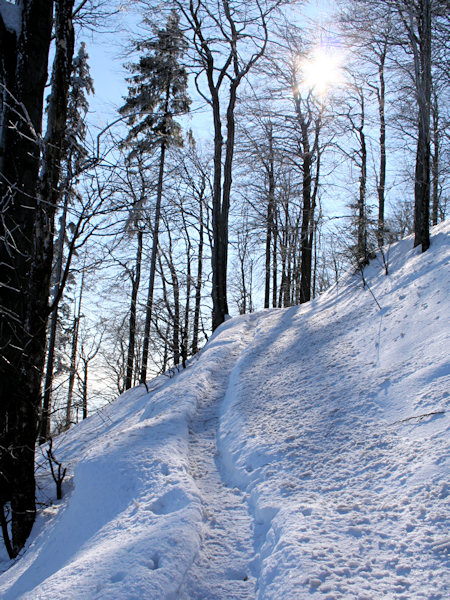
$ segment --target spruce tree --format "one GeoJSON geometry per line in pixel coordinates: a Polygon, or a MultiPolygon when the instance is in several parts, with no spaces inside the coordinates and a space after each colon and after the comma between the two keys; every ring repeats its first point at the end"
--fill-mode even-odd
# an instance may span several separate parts
{"type": "Polygon", "coordinates": [[[77,56],[74,57],[72,65],[71,84],[69,95],[67,122],[67,126],[64,149],[69,175],[76,175],[82,168],[81,162],[87,157],[87,151],[85,146],[86,134],[86,118],[89,107],[89,103],[87,95],[95,93],[88,60],[89,56],[86,51],[86,44],[82,41],[77,56]]]}
{"type": "MultiPolygon", "coordinates": [[[[153,294],[156,266],[166,150],[171,145],[182,145],[181,125],[175,119],[189,110],[190,100],[187,93],[187,71],[180,62],[186,49],[186,43],[179,25],[179,15],[172,9],[164,29],[153,28],[153,38],[135,43],[136,50],[140,53],[139,62],[127,66],[132,74],[129,79],[129,92],[124,105],[119,112],[128,118],[129,131],[123,143],[129,150],[129,158],[147,153],[152,154],[159,149],[159,168],[152,236],[152,248],[142,355],[142,364],[140,378],[141,384],[146,382],[150,329],[153,304],[153,294]]],[[[149,19],[143,19],[146,25],[151,26],[149,19]]]]}

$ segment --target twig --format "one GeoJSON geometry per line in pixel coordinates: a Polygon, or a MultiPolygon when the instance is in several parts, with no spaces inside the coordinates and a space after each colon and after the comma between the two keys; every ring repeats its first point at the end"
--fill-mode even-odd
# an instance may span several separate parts
{"type": "Polygon", "coordinates": [[[441,415],[445,414],[446,411],[442,410],[443,411],[434,411],[429,413],[425,413],[423,414],[410,417],[400,420],[391,423],[391,427],[392,426],[396,424],[403,423],[413,420],[417,419],[420,420],[424,419],[424,418],[436,415],[441,415]]]}
{"type": "Polygon", "coordinates": [[[379,309],[382,310],[382,308],[374,294],[370,287],[366,281],[364,277],[363,268],[361,264],[359,264],[359,267],[363,283],[363,286],[367,288],[371,294],[375,301],[379,309]]]}

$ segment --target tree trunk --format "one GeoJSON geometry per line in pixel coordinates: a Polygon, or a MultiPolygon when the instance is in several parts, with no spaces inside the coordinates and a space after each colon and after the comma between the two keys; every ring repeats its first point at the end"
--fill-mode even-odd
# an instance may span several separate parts
{"type": "Polygon", "coordinates": [[[125,390],[132,388],[135,348],[136,326],[136,316],[137,298],[139,289],[141,272],[143,237],[143,232],[139,228],[137,235],[138,246],[136,255],[135,272],[132,282],[132,291],[129,324],[129,338],[127,358],[127,368],[125,382],[125,390]]]}
{"type": "Polygon", "coordinates": [[[175,268],[174,267],[171,255],[171,261],[170,268],[172,279],[173,294],[174,300],[173,323],[173,327],[172,331],[173,337],[173,357],[174,365],[177,366],[180,361],[180,316],[179,283],[175,268]]]}
{"type": "Polygon", "coordinates": [[[190,299],[192,282],[191,271],[191,243],[187,226],[184,217],[183,219],[185,231],[188,240],[186,256],[186,298],[184,314],[184,322],[181,334],[181,356],[183,369],[186,368],[187,358],[188,360],[189,334],[190,310],[190,299]]]}
{"type": "Polygon", "coordinates": [[[87,405],[87,400],[88,378],[88,370],[89,360],[84,360],[83,371],[82,394],[82,415],[83,420],[87,418],[88,414],[87,405]]]}
{"type": "Polygon", "coordinates": [[[274,215],[275,219],[274,221],[273,238],[273,245],[272,254],[273,258],[272,263],[272,307],[275,308],[277,307],[278,268],[277,256],[278,226],[276,214],[274,211],[274,215]]]}
{"type": "Polygon", "coordinates": [[[415,195],[414,228],[415,236],[414,247],[421,245],[423,253],[428,249],[430,244],[429,227],[430,181],[430,120],[431,98],[431,41],[432,37],[431,24],[431,0],[422,0],[417,17],[419,36],[418,45],[417,38],[410,33],[410,39],[414,54],[416,91],[418,104],[418,134],[415,175],[415,195]]]}
{"type": "Polygon", "coordinates": [[[360,89],[361,115],[361,121],[358,131],[360,146],[360,177],[359,196],[357,210],[357,258],[358,264],[365,264],[368,260],[367,233],[366,202],[367,168],[367,150],[364,130],[365,124],[365,106],[363,93],[360,89]]]}
{"type": "Polygon", "coordinates": [[[317,270],[317,264],[318,256],[317,247],[318,243],[317,236],[317,232],[315,232],[313,240],[314,253],[313,262],[313,270],[312,291],[312,298],[314,299],[316,296],[316,292],[317,270]]]}
{"type": "Polygon", "coordinates": [[[432,225],[437,225],[439,220],[439,170],[440,150],[439,127],[439,111],[438,107],[437,94],[434,92],[432,112],[433,136],[433,150],[431,170],[432,176],[432,225]]]}
{"type": "Polygon", "coordinates": [[[312,120],[312,116],[308,105],[306,115],[302,107],[301,98],[297,92],[295,96],[295,102],[297,118],[300,126],[301,138],[302,180],[302,219],[300,239],[301,251],[300,278],[300,304],[310,301],[311,295],[312,259],[312,250],[314,230],[314,206],[312,206],[312,176],[313,154],[316,148],[318,149],[320,125],[321,121],[319,116],[315,121],[315,138],[311,149],[310,134],[309,130],[312,120]]]}
{"type": "Polygon", "coordinates": [[[66,417],[65,424],[66,428],[70,428],[72,417],[72,406],[73,392],[76,374],[76,367],[78,348],[78,339],[81,314],[81,310],[84,287],[84,268],[83,266],[78,303],[78,310],[74,306],[74,316],[72,332],[72,341],[71,360],[69,370],[68,392],[66,408],[66,417]]]}
{"type": "Polygon", "coordinates": [[[268,201],[267,206],[266,229],[265,265],[265,285],[264,308],[269,308],[270,304],[270,291],[271,269],[271,250],[274,225],[275,186],[274,167],[273,144],[272,128],[270,125],[269,134],[269,163],[267,171],[268,179],[268,201]]]}
{"type": "Polygon", "coordinates": [[[286,274],[286,280],[285,284],[284,293],[283,306],[286,308],[292,305],[291,297],[293,284],[294,274],[292,262],[292,236],[289,236],[290,240],[288,248],[287,259],[286,263],[287,267],[286,274]]]}
{"type": "Polygon", "coordinates": [[[203,237],[204,233],[203,218],[203,207],[202,198],[200,198],[199,230],[199,239],[197,265],[197,276],[195,288],[195,303],[193,323],[193,329],[192,352],[195,355],[198,351],[198,339],[200,315],[201,299],[201,290],[203,274],[203,248],[204,242],[203,237]]]}
{"type": "Polygon", "coordinates": [[[168,365],[169,352],[169,344],[168,344],[170,329],[170,325],[167,325],[166,330],[166,332],[164,336],[164,350],[163,355],[162,372],[165,373],[167,369],[168,365]]]}
{"type": "Polygon", "coordinates": [[[381,249],[384,243],[384,219],[385,197],[386,173],[386,134],[385,111],[385,90],[384,67],[386,55],[386,45],[384,51],[380,57],[380,63],[378,68],[379,74],[379,81],[378,102],[380,126],[379,139],[380,155],[379,178],[377,187],[378,199],[378,214],[377,235],[378,245],[381,249]]]}
{"type": "Polygon", "coordinates": [[[23,546],[31,530],[35,517],[34,453],[41,396],[40,388],[45,356],[45,344],[51,264],[51,256],[47,256],[48,231],[41,229],[48,219],[51,224],[53,208],[38,199],[38,184],[43,97],[47,74],[48,55],[51,36],[53,3],[48,0],[25,0],[10,7],[19,13],[20,31],[7,30],[0,10],[0,75],[3,92],[1,100],[0,165],[1,170],[0,191],[2,219],[0,225],[0,280],[2,288],[0,319],[0,345],[2,352],[0,363],[0,504],[11,501],[12,523],[12,551],[15,556],[23,546]]]}
{"type": "Polygon", "coordinates": [[[365,135],[361,127],[360,133],[361,147],[361,170],[359,194],[358,209],[358,260],[366,263],[368,255],[367,244],[366,206],[367,157],[365,135]]]}
{"type": "Polygon", "coordinates": [[[213,188],[212,215],[213,242],[212,249],[212,299],[213,303],[212,316],[212,329],[214,330],[225,320],[225,314],[229,311],[224,308],[226,288],[226,270],[225,253],[224,249],[229,241],[225,238],[226,230],[223,220],[221,196],[222,196],[222,150],[223,142],[222,129],[219,100],[217,91],[212,100],[214,129],[214,165],[213,188]]]}
{"type": "Polygon", "coordinates": [[[289,282],[287,280],[286,268],[287,256],[287,231],[288,223],[286,218],[281,246],[281,280],[279,290],[278,304],[278,308],[283,308],[283,303],[286,297],[286,290],[289,286],[289,282]]]}
{"type": "Polygon", "coordinates": [[[159,232],[163,184],[165,160],[166,146],[164,142],[161,143],[158,181],[153,234],[151,260],[150,268],[148,292],[146,310],[146,317],[144,331],[141,371],[140,383],[145,383],[147,376],[148,359],[149,351],[150,331],[153,307],[154,286],[155,278],[157,257],[159,237],[159,232]]]}
{"type": "Polygon", "coordinates": [[[74,317],[73,326],[72,343],[71,360],[69,370],[68,394],[67,398],[66,409],[65,428],[70,428],[72,416],[73,392],[76,374],[76,362],[78,346],[78,339],[80,319],[80,310],[81,302],[79,308],[78,315],[74,317]]]}
{"type": "Polygon", "coordinates": [[[303,187],[302,194],[303,198],[302,211],[301,240],[300,295],[300,303],[304,303],[309,301],[311,296],[311,275],[312,253],[312,248],[310,244],[310,231],[312,219],[311,210],[311,175],[312,159],[310,151],[307,127],[304,123],[302,126],[302,136],[303,156],[302,173],[303,187]]]}
{"type": "MultiPolygon", "coordinates": [[[[58,304],[56,304],[50,316],[50,323],[48,340],[47,357],[45,377],[43,392],[43,398],[39,430],[39,444],[43,444],[48,440],[50,433],[50,424],[51,402],[53,379],[55,349],[58,320],[58,304]]],[[[56,243],[55,262],[53,273],[54,285],[52,293],[52,300],[56,298],[61,282],[63,267],[64,245],[66,233],[66,226],[69,195],[65,193],[63,211],[60,220],[60,226],[58,238],[56,243]]]]}

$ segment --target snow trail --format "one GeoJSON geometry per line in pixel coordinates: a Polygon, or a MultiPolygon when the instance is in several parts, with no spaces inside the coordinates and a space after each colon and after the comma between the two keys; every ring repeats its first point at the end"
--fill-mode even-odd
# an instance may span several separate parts
{"type": "Polygon", "coordinates": [[[203,519],[201,530],[201,546],[198,556],[187,574],[180,590],[179,600],[211,600],[254,599],[256,595],[256,580],[252,573],[253,545],[253,521],[248,512],[246,497],[240,489],[228,487],[223,478],[217,447],[217,437],[221,401],[228,392],[232,373],[253,335],[253,325],[249,319],[243,322],[242,337],[230,343],[230,350],[226,359],[218,365],[214,380],[214,387],[210,390],[210,394],[198,403],[196,412],[189,424],[189,456],[190,472],[201,494],[203,519]]]}

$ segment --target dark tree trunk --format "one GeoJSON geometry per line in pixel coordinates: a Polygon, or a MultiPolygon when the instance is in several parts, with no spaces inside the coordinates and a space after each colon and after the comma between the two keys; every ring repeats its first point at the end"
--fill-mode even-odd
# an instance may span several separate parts
{"type": "Polygon", "coordinates": [[[195,289],[195,303],[193,323],[193,329],[192,352],[195,355],[198,351],[198,339],[201,303],[201,290],[203,274],[203,248],[204,242],[203,238],[204,234],[203,215],[203,205],[202,198],[200,198],[199,229],[199,239],[197,265],[197,275],[195,289]]]}
{"type": "Polygon", "coordinates": [[[52,233],[51,225],[54,208],[38,198],[39,186],[40,146],[44,87],[46,82],[49,45],[51,36],[53,3],[48,0],[25,0],[15,6],[21,17],[21,30],[17,32],[8,31],[0,14],[0,76],[2,85],[0,151],[0,198],[2,217],[0,225],[0,280],[2,287],[0,319],[0,346],[2,350],[0,361],[0,503],[11,502],[12,522],[12,552],[15,556],[24,545],[35,519],[35,498],[34,453],[40,404],[40,387],[45,356],[45,344],[51,264],[48,241],[52,233]]]}
{"type": "Polygon", "coordinates": [[[169,349],[169,342],[168,344],[170,329],[170,325],[167,325],[166,330],[164,337],[164,350],[163,355],[162,372],[165,373],[168,367],[169,349]]]}
{"type": "Polygon", "coordinates": [[[65,425],[67,429],[71,426],[73,393],[76,375],[76,368],[78,349],[78,340],[81,314],[81,310],[84,287],[84,269],[83,269],[81,278],[79,298],[78,299],[78,311],[74,306],[74,315],[72,331],[72,339],[71,360],[69,370],[68,393],[67,397],[65,425]]]}
{"type": "Polygon", "coordinates": [[[364,94],[362,88],[358,88],[360,107],[360,122],[356,129],[358,137],[359,147],[358,151],[360,175],[359,182],[359,195],[356,207],[356,238],[356,258],[358,265],[365,265],[368,261],[367,217],[366,210],[367,165],[367,150],[365,132],[365,107],[364,94]]]}
{"type": "Polygon", "coordinates": [[[73,325],[71,359],[69,370],[68,395],[67,397],[65,426],[67,428],[71,427],[72,415],[73,391],[75,382],[76,372],[76,364],[78,345],[78,340],[80,316],[80,309],[79,307],[78,315],[74,317],[73,325]]]}
{"type": "Polygon", "coordinates": [[[146,316],[144,332],[140,383],[146,383],[147,374],[150,336],[151,319],[152,320],[154,289],[159,237],[159,232],[163,186],[166,146],[165,142],[161,142],[160,159],[155,212],[153,232],[151,260],[150,268],[148,292],[146,310],[146,316]]]}
{"type": "Polygon", "coordinates": [[[50,433],[50,420],[53,378],[57,328],[58,318],[58,309],[56,306],[50,316],[50,321],[48,341],[47,357],[43,393],[42,407],[39,426],[39,444],[43,444],[49,439],[50,433]]]}
{"type": "Polygon", "coordinates": [[[302,201],[301,250],[300,303],[304,303],[309,301],[311,296],[311,277],[312,251],[310,234],[310,230],[312,226],[311,195],[311,178],[312,158],[310,149],[307,126],[304,122],[302,125],[302,147],[303,153],[302,174],[303,178],[302,201]]]}
{"type": "Polygon", "coordinates": [[[173,333],[173,357],[174,365],[178,365],[180,361],[180,318],[179,281],[171,258],[170,268],[172,279],[173,295],[174,299],[173,322],[172,335],[173,333]]]}
{"type": "Polygon", "coordinates": [[[290,257],[291,267],[291,280],[290,299],[290,303],[293,307],[297,302],[297,299],[299,287],[299,281],[300,273],[299,268],[298,243],[299,237],[297,231],[292,237],[291,258],[290,257]]]}
{"type": "MultiPolygon", "coordinates": [[[[309,234],[309,247],[314,249],[314,263],[313,272],[312,293],[312,297],[315,298],[316,294],[316,281],[317,259],[317,232],[318,226],[315,221],[315,215],[321,168],[321,153],[318,142],[320,124],[318,122],[316,125],[316,145],[315,143],[317,157],[316,160],[316,167],[315,171],[314,184],[311,201],[311,226],[309,234]]],[[[309,268],[311,273],[312,266],[310,263],[309,268]]]]}
{"type": "Polygon", "coordinates": [[[265,285],[264,308],[269,308],[270,304],[270,291],[271,269],[271,251],[274,226],[275,192],[274,162],[273,147],[273,141],[272,128],[271,125],[268,132],[269,142],[269,152],[267,173],[268,179],[268,200],[267,205],[266,228],[265,266],[265,285]]]}
{"type": "Polygon", "coordinates": [[[318,242],[317,237],[317,231],[314,236],[313,242],[314,252],[313,272],[312,291],[312,298],[314,299],[316,296],[316,292],[317,272],[317,257],[318,259],[317,252],[317,248],[318,242]]]}
{"type": "Polygon", "coordinates": [[[439,220],[439,170],[440,150],[439,127],[439,111],[437,98],[437,94],[434,93],[432,112],[433,136],[433,150],[431,170],[432,178],[432,225],[437,225],[439,220]]]}
{"type": "Polygon", "coordinates": [[[214,166],[213,189],[212,216],[213,241],[212,252],[212,298],[213,302],[212,325],[213,331],[225,320],[225,316],[228,312],[226,292],[227,262],[227,248],[228,242],[227,217],[224,213],[222,207],[222,151],[223,141],[219,99],[216,91],[212,101],[214,126],[214,166]]]}
{"type": "Polygon", "coordinates": [[[287,291],[289,288],[289,282],[287,277],[286,268],[287,263],[288,241],[288,237],[287,233],[288,227],[288,216],[287,211],[285,217],[284,229],[281,244],[281,280],[279,288],[278,303],[278,308],[287,307],[284,303],[286,299],[287,295],[287,291]]]}
{"type": "Polygon", "coordinates": [[[5,513],[5,508],[3,504],[0,504],[0,525],[2,533],[3,539],[7,553],[10,559],[15,558],[16,554],[11,544],[9,532],[7,519],[5,513]]]}
{"type": "Polygon", "coordinates": [[[274,212],[274,225],[273,232],[272,267],[272,307],[275,308],[277,307],[277,297],[278,275],[277,250],[278,233],[278,229],[277,218],[276,212],[274,212]]]}
{"type": "Polygon", "coordinates": [[[384,67],[386,55],[386,44],[384,50],[380,57],[380,63],[378,69],[379,77],[378,103],[380,124],[379,139],[380,154],[379,177],[377,188],[378,200],[378,213],[377,236],[378,245],[381,249],[384,243],[384,227],[385,194],[386,176],[386,134],[385,111],[385,88],[384,67]]]}
{"type": "Polygon", "coordinates": [[[186,368],[187,359],[188,359],[189,338],[190,306],[192,281],[191,270],[191,243],[188,228],[183,214],[183,221],[185,232],[187,239],[186,266],[186,299],[184,313],[184,321],[181,333],[181,356],[183,368],[186,368]]]}
{"type": "Polygon", "coordinates": [[[229,99],[226,116],[226,129],[227,137],[225,147],[225,158],[223,172],[223,178],[222,199],[219,211],[215,213],[214,208],[218,204],[213,202],[213,211],[212,218],[214,243],[213,248],[213,285],[215,289],[216,303],[213,302],[213,330],[217,328],[225,319],[228,314],[227,291],[228,234],[228,221],[232,180],[232,168],[235,139],[235,118],[234,114],[236,102],[238,82],[234,81],[230,86],[229,99]]]}
{"type": "MultiPolygon", "coordinates": [[[[41,414],[39,428],[39,443],[42,444],[48,440],[50,435],[50,420],[54,363],[58,317],[58,304],[56,304],[50,316],[46,367],[45,374],[45,379],[43,389],[43,397],[41,414]]],[[[53,271],[54,287],[52,294],[52,300],[56,298],[60,287],[63,269],[64,242],[65,240],[68,203],[69,196],[66,192],[63,210],[61,217],[60,228],[58,238],[56,244],[55,259],[55,263],[53,271]]]]}
{"type": "Polygon", "coordinates": [[[358,231],[358,236],[357,245],[358,243],[357,255],[358,261],[365,263],[368,257],[367,238],[366,200],[367,165],[367,153],[363,121],[359,132],[361,148],[361,170],[359,191],[358,212],[358,223],[357,227],[358,231]]]}
{"type": "Polygon", "coordinates": [[[87,403],[88,378],[88,369],[89,361],[85,359],[83,366],[83,371],[82,394],[82,416],[83,420],[87,418],[88,414],[87,403]]]}
{"type": "Polygon", "coordinates": [[[135,271],[132,281],[132,291],[129,324],[129,336],[127,360],[127,368],[125,382],[125,390],[132,388],[135,348],[136,326],[136,315],[137,299],[140,283],[143,239],[143,234],[142,230],[138,230],[137,237],[138,244],[136,256],[135,271]]]}
{"type": "Polygon", "coordinates": [[[414,50],[415,78],[418,107],[418,134],[415,175],[415,198],[414,227],[415,235],[414,246],[421,245],[423,252],[427,250],[430,244],[429,227],[430,183],[430,122],[431,100],[431,42],[432,38],[431,23],[431,0],[422,0],[417,15],[419,39],[410,33],[410,39],[414,50]]]}
{"type": "Polygon", "coordinates": [[[319,156],[319,137],[321,125],[321,118],[319,114],[313,122],[311,108],[306,101],[306,110],[302,103],[302,98],[295,92],[295,105],[297,118],[300,128],[302,180],[302,218],[300,238],[301,253],[300,276],[300,304],[307,302],[311,299],[312,257],[313,247],[315,199],[317,191],[319,172],[319,168],[317,164],[314,193],[312,186],[313,158],[316,151],[319,156]],[[312,142],[310,128],[314,122],[314,136],[312,142]]]}
{"type": "Polygon", "coordinates": [[[414,246],[421,245],[422,251],[426,251],[430,245],[429,236],[429,208],[430,186],[430,150],[428,137],[425,130],[421,127],[419,131],[416,157],[415,180],[415,200],[414,223],[415,239],[414,246]]]}
{"type": "Polygon", "coordinates": [[[294,271],[292,263],[292,236],[288,236],[291,238],[289,244],[289,248],[287,256],[287,266],[286,283],[284,291],[284,295],[283,306],[288,307],[292,305],[292,293],[294,278],[294,271]]]}

